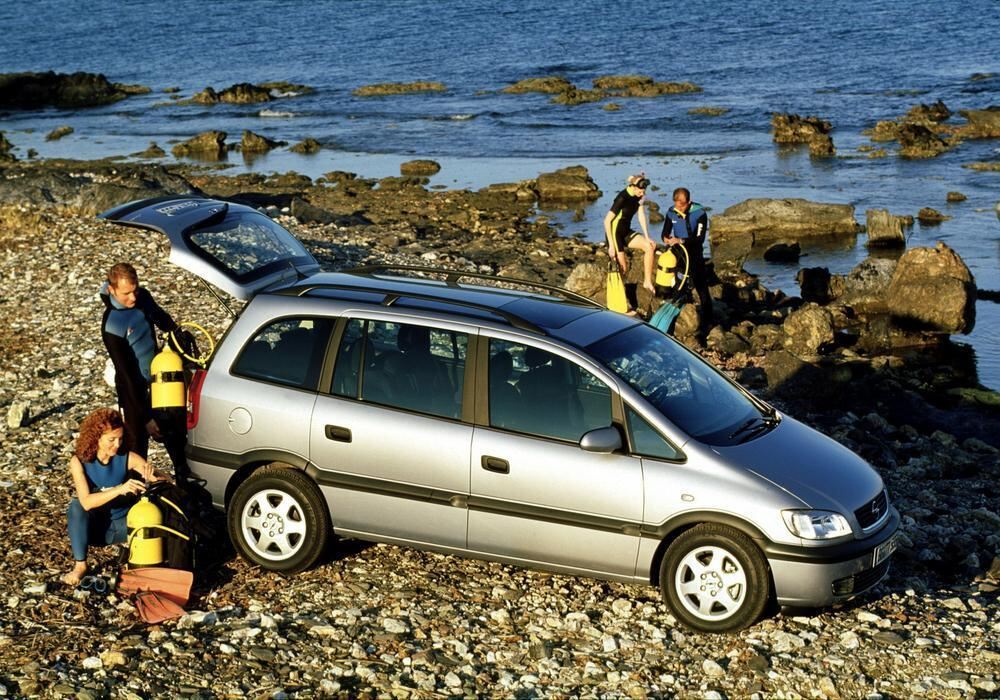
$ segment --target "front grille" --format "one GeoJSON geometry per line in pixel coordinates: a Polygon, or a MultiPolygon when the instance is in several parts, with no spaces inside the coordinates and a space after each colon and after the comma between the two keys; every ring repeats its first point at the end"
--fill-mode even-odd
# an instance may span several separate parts
{"type": "Polygon", "coordinates": [[[857,574],[834,581],[832,585],[833,594],[837,596],[841,596],[859,593],[870,588],[876,584],[885,576],[888,571],[891,557],[890,557],[875,567],[861,572],[857,574]]]}
{"type": "Polygon", "coordinates": [[[855,515],[862,529],[867,529],[873,526],[887,514],[888,510],[887,492],[883,489],[876,497],[854,512],[855,515]]]}

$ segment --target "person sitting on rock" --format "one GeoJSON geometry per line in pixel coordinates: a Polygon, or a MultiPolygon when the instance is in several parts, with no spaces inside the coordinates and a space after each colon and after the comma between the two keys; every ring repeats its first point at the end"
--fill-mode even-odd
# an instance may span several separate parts
{"type": "Polygon", "coordinates": [[[653,275],[654,257],[656,245],[649,235],[644,203],[645,190],[649,186],[650,180],[640,173],[629,177],[627,187],[619,192],[604,220],[604,228],[609,246],[609,257],[617,260],[623,276],[628,270],[628,257],[625,251],[626,247],[643,251],[644,255],[644,278],[643,287],[654,294],[653,275]],[[637,214],[643,237],[631,228],[633,218],[637,214]]]}
{"type": "Polygon", "coordinates": [[[136,496],[145,490],[145,483],[167,478],[154,470],[148,462],[136,453],[122,450],[125,427],[121,415],[113,409],[98,409],[87,416],[81,424],[74,455],[70,460],[69,469],[75,493],[71,499],[67,513],[68,530],[74,561],[74,568],[62,578],[67,585],[77,585],[87,570],[87,550],[90,545],[101,545],[125,542],[127,538],[126,515],[136,496]]]}

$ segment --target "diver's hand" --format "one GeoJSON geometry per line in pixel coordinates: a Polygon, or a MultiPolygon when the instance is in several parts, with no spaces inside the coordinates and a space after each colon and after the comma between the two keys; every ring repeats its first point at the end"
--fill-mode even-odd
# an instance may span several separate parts
{"type": "Polygon", "coordinates": [[[118,486],[119,495],[137,495],[143,493],[146,489],[145,484],[141,481],[137,479],[130,479],[118,486]]]}
{"type": "Polygon", "coordinates": [[[155,440],[162,440],[162,434],[158,425],[155,419],[150,419],[145,425],[146,430],[150,437],[151,437],[155,440]]]}

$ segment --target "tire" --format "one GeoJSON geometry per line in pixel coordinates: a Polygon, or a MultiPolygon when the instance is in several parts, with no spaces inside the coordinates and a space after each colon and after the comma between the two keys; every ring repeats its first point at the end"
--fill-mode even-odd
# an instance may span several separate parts
{"type": "Polygon", "coordinates": [[[761,552],[750,538],[732,527],[713,523],[704,523],[685,531],[668,548],[661,564],[659,576],[661,594],[674,615],[685,626],[704,632],[733,632],[753,624],[760,616],[770,597],[770,579],[768,567],[761,552]]]}
{"type": "Polygon", "coordinates": [[[331,528],[326,504],[316,485],[303,473],[295,468],[272,465],[257,470],[236,489],[227,511],[227,524],[230,537],[238,553],[245,559],[265,569],[285,573],[296,573],[312,566],[325,549],[331,528]]]}

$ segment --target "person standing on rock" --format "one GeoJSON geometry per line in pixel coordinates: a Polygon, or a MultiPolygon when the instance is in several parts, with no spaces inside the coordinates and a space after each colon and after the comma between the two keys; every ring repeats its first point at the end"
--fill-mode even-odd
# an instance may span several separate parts
{"type": "Polygon", "coordinates": [[[77,585],[87,570],[87,550],[91,544],[111,544],[125,542],[127,537],[126,516],[137,495],[143,492],[147,482],[157,481],[167,478],[155,471],[145,459],[135,453],[122,450],[125,428],[121,415],[113,409],[97,409],[84,419],[69,466],[74,492],[67,513],[68,530],[75,566],[61,579],[68,585],[77,585]]]}
{"type": "Polygon", "coordinates": [[[652,293],[656,293],[652,278],[656,245],[649,235],[644,203],[645,191],[650,182],[644,174],[629,176],[626,188],[619,192],[604,220],[604,229],[609,245],[609,257],[617,260],[623,275],[628,271],[628,257],[625,251],[626,247],[643,251],[644,255],[644,276],[643,287],[652,293]],[[632,229],[632,221],[637,213],[642,235],[632,229]]]}
{"type": "Polygon", "coordinates": [[[178,325],[169,314],[156,303],[149,291],[140,286],[135,268],[130,263],[117,263],[112,267],[100,292],[105,308],[102,323],[102,338],[115,369],[115,388],[130,440],[129,449],[144,459],[148,456],[149,436],[162,441],[173,463],[178,481],[183,483],[189,473],[184,452],[186,429],[178,418],[161,413],[155,417],[151,407],[149,386],[151,362],[158,350],[155,329],[170,332],[177,330],[178,325]]]}
{"type": "Polygon", "coordinates": [[[691,201],[689,189],[679,186],[673,193],[673,205],[665,214],[665,219],[661,239],[668,245],[682,244],[688,259],[688,273],[691,285],[698,294],[700,309],[700,320],[699,331],[703,339],[710,327],[712,316],[712,302],[708,287],[706,263],[704,255],[704,245],[708,235],[708,216],[706,210],[699,204],[691,201]]]}

